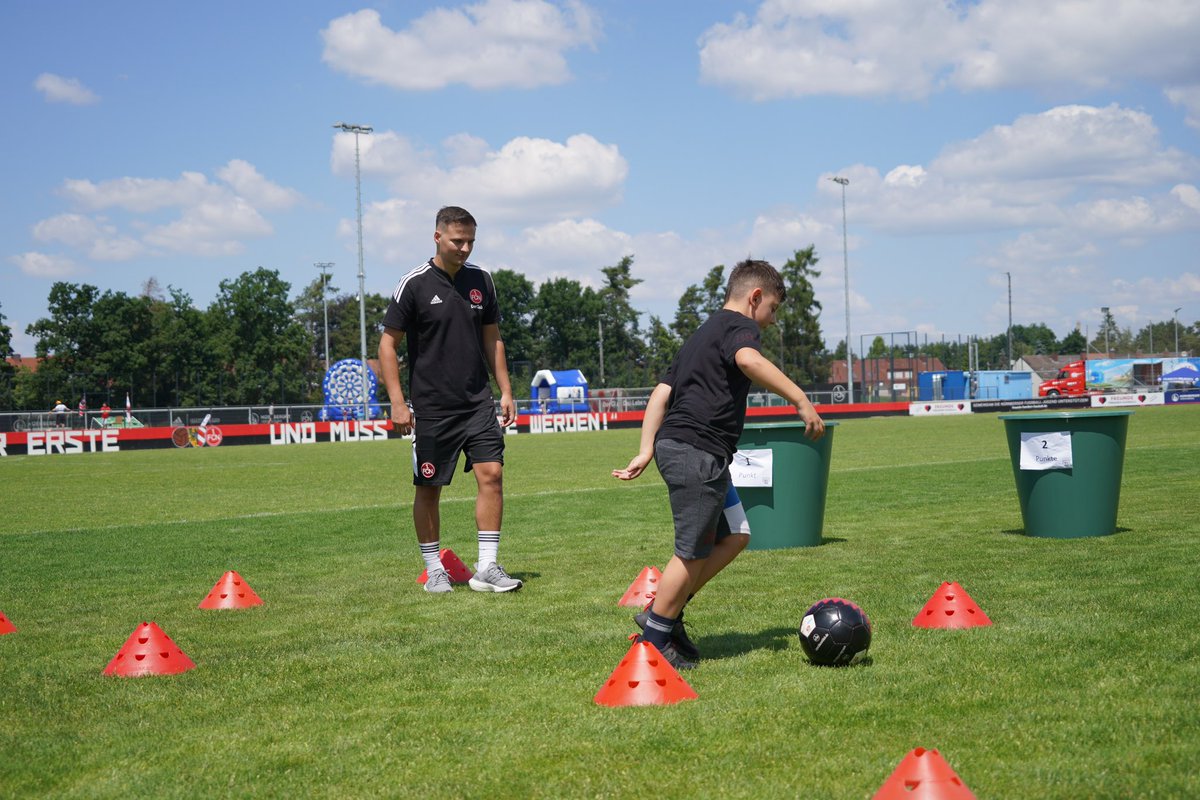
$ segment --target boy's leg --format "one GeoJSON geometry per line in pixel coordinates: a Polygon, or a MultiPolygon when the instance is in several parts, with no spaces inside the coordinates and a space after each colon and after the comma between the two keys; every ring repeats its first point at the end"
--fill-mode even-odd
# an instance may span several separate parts
{"type": "Polygon", "coordinates": [[[696,582],[705,571],[706,564],[712,558],[684,559],[674,554],[662,573],[653,603],[652,610],[660,616],[674,620],[679,616],[690,595],[694,593],[694,586],[696,582]]]}

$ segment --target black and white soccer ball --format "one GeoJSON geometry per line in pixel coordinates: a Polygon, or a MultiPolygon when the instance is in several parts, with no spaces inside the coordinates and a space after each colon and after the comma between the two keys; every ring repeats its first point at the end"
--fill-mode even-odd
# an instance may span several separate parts
{"type": "Polygon", "coordinates": [[[866,613],[856,604],[841,598],[825,598],[815,603],[805,612],[799,630],[799,637],[804,651],[812,663],[825,666],[838,666],[856,663],[866,655],[872,639],[872,626],[866,613]]]}

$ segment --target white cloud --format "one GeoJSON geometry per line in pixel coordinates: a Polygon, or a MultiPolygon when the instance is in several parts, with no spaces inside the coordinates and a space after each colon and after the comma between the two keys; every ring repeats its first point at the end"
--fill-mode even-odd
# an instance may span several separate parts
{"type": "Polygon", "coordinates": [[[243,251],[243,240],[264,237],[274,232],[272,226],[243,198],[235,197],[215,202],[203,202],[186,208],[180,218],[170,223],[152,228],[143,237],[147,244],[178,252],[210,256],[234,255],[243,251]]]}
{"type": "Polygon", "coordinates": [[[33,277],[44,278],[61,278],[70,276],[77,273],[78,269],[74,262],[68,258],[56,255],[31,251],[8,257],[9,261],[14,264],[24,273],[33,277]]]}
{"type": "Polygon", "coordinates": [[[824,0],[763,0],[753,18],[740,14],[730,22],[712,26],[700,39],[700,72],[706,82],[729,87],[759,100],[820,94],[861,96],[886,95],[921,97],[953,86],[967,91],[1048,85],[1106,87],[1141,79],[1174,83],[1193,79],[1200,66],[1200,6],[1189,0],[1172,0],[1151,4],[1112,0],[1048,4],[1040,0],[982,0],[976,3],[950,3],[943,0],[863,0],[833,4],[824,0]]]}
{"type": "MultiPolygon", "coordinates": [[[[447,167],[440,164],[438,153],[420,149],[394,132],[387,131],[360,139],[360,159],[364,175],[378,175],[387,178],[396,194],[424,208],[436,209],[447,204],[461,205],[471,210],[482,223],[532,224],[540,221],[585,217],[620,201],[629,166],[615,145],[604,144],[587,134],[573,135],[563,142],[521,136],[492,151],[482,140],[466,135],[451,137],[445,142],[447,167]]],[[[334,135],[331,162],[334,173],[353,175],[353,136],[344,133],[334,135]]]]}
{"type": "Polygon", "coordinates": [[[1182,107],[1186,113],[1186,124],[1200,131],[1200,85],[1170,87],[1165,90],[1165,94],[1174,105],[1182,107]]]}
{"type": "Polygon", "coordinates": [[[66,213],[40,221],[34,225],[32,232],[36,240],[49,243],[55,242],[86,251],[91,259],[103,261],[125,261],[143,254],[146,248],[135,239],[119,234],[116,227],[99,218],[93,218],[78,214],[66,213]]]}
{"type": "Polygon", "coordinates": [[[42,93],[47,102],[60,103],[65,103],[73,105],[91,105],[99,102],[100,98],[77,79],[64,77],[50,73],[42,73],[34,80],[34,87],[42,93]]]}
{"type": "Polygon", "coordinates": [[[92,260],[125,261],[159,250],[211,256],[233,255],[242,251],[246,240],[271,235],[273,228],[260,212],[289,209],[303,200],[301,193],[266,179],[251,163],[235,158],[217,170],[215,183],[201,172],[185,171],[176,179],[125,177],[97,182],[85,179],[65,180],[60,193],[77,207],[87,211],[116,211],[121,220],[75,213],[60,214],[36,223],[32,233],[39,241],[56,242],[87,253],[92,260]],[[121,225],[133,232],[121,232],[121,225]]]}
{"type": "Polygon", "coordinates": [[[506,87],[527,88],[565,83],[571,76],[563,53],[576,47],[593,45],[599,36],[599,21],[584,3],[573,0],[560,4],[536,0],[485,0],[458,8],[436,8],[411,21],[408,28],[398,31],[385,26],[377,10],[367,9],[333,19],[322,33],[325,44],[323,59],[331,68],[375,83],[406,90],[436,90],[456,83],[482,90],[506,87]]]}
{"type": "Polygon", "coordinates": [[[1193,158],[1173,148],[1163,148],[1157,130],[1149,114],[1113,105],[1101,108],[1081,105],[1060,106],[1041,113],[1022,115],[1011,125],[998,125],[975,139],[945,148],[930,168],[957,180],[1002,178],[1014,182],[1030,180],[1145,185],[1170,178],[1196,166],[1193,158]]]}
{"type": "MultiPolygon", "coordinates": [[[[1019,117],[1011,124],[996,126],[976,137],[947,145],[928,165],[899,164],[882,177],[878,168],[860,164],[840,171],[852,181],[847,188],[848,215],[859,224],[868,224],[879,230],[904,234],[1072,226],[1091,230],[1096,235],[1143,235],[1159,229],[1200,226],[1200,219],[1188,211],[1189,200],[1200,201],[1183,183],[1167,194],[1154,192],[1165,181],[1200,172],[1196,158],[1161,143],[1158,131],[1149,115],[1114,105],[1101,108],[1073,104],[1019,117]]],[[[824,175],[818,181],[818,189],[832,200],[841,190],[824,175]]]]}
{"type": "Polygon", "coordinates": [[[222,191],[220,187],[210,183],[201,172],[184,172],[178,180],[125,177],[95,183],[86,179],[69,179],[64,182],[62,192],[72,202],[82,207],[93,210],[117,208],[136,213],[146,213],[169,207],[184,207],[206,202],[220,195],[222,191]]]}
{"type": "Polygon", "coordinates": [[[233,159],[217,172],[217,177],[229,185],[237,195],[256,207],[266,210],[279,210],[294,207],[302,198],[299,192],[291,188],[283,187],[268,180],[251,164],[241,159],[233,159]]]}

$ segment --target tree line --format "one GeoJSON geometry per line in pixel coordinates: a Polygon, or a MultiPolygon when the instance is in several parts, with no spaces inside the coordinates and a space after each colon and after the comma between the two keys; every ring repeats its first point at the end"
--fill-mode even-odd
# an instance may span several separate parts
{"type": "MultiPolygon", "coordinates": [[[[48,314],[25,328],[35,341],[36,371],[10,365],[12,332],[0,314],[0,409],[45,410],[61,399],[73,407],[84,397],[92,409],[104,402],[122,407],[126,392],[138,407],[320,403],[325,364],[326,312],[330,363],[360,356],[359,295],[341,292],[322,274],[292,297],[290,284],[277,271],[260,267],[220,283],[216,298],[203,310],[183,291],[149,279],[137,296],[70,282],[54,282],[48,297],[48,314]]],[[[570,278],[553,278],[537,286],[520,273],[502,269],[493,273],[502,308],[501,324],[515,393],[523,397],[534,372],[540,369],[580,369],[594,387],[651,387],[665,371],[684,340],[724,302],[725,265],[716,265],[681,294],[671,321],[650,314],[647,323],[633,304],[630,293],[642,280],[634,276],[634,256],[601,268],[597,289],[570,278]]],[[[820,324],[821,307],[812,290],[819,259],[812,246],[797,251],[779,268],[789,292],[776,326],[764,333],[764,352],[801,385],[827,383],[831,361],[845,359],[845,340],[830,352],[824,347],[820,324]]],[[[1044,324],[1012,326],[1013,355],[1100,352],[1107,336],[1109,352],[1130,351],[1152,340],[1160,351],[1174,348],[1173,321],[1153,323],[1137,334],[1118,328],[1108,313],[1091,343],[1076,329],[1060,339],[1044,324]]],[[[950,370],[969,367],[966,341],[890,343],[877,336],[867,356],[937,357],[950,370]]],[[[1008,331],[976,340],[980,368],[1007,368],[1008,331]]],[[[369,358],[374,358],[389,296],[368,293],[365,298],[369,358]]],[[[1195,351],[1200,343],[1200,323],[1179,327],[1180,349],[1195,351]]]]}

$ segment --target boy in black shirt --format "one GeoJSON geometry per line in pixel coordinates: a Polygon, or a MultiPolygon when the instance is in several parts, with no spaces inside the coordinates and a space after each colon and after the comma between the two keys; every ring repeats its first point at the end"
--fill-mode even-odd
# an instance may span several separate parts
{"type": "Polygon", "coordinates": [[[776,322],[775,313],[787,294],[780,274],[768,262],[750,260],[739,263],[730,273],[724,307],[704,322],[682,347],[664,377],[651,394],[643,423],[640,450],[625,469],[612,471],[613,476],[627,481],[637,478],[654,459],[667,485],[675,527],[675,553],[664,570],[652,605],[634,619],[644,628],[642,639],[655,645],[676,669],[691,669],[698,654],[682,627],[683,608],[693,594],[736,557],[749,541],[748,525],[732,531],[724,513],[727,506],[738,506],[728,467],[742,431],[749,387],[753,381],[790,401],[805,424],[807,437],[815,440],[823,436],[825,427],[803,390],[761,354],[760,332],[776,322]]]}

